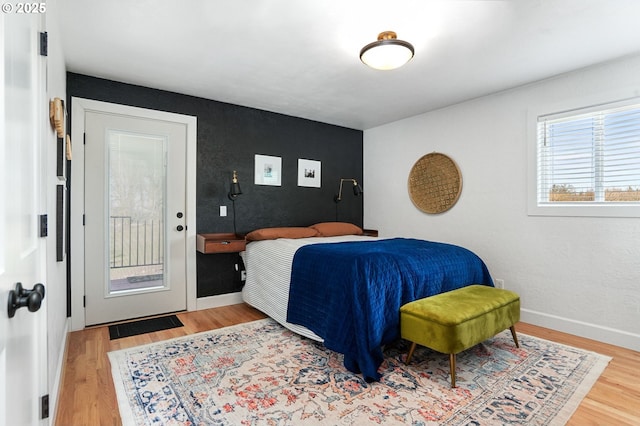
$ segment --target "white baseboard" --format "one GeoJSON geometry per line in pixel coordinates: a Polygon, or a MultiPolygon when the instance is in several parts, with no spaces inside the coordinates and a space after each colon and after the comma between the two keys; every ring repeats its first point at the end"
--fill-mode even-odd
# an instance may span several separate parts
{"type": "Polygon", "coordinates": [[[236,293],[231,293],[219,295],[200,298],[197,299],[196,310],[200,310],[243,303],[242,294],[241,292],[234,292],[236,293]]]}
{"type": "Polygon", "coordinates": [[[579,321],[539,312],[525,309],[521,309],[521,321],[535,325],[556,330],[575,335],[622,347],[636,351],[640,351],[640,334],[636,334],[628,332],[579,321]]]}
{"type": "Polygon", "coordinates": [[[68,336],[70,332],[71,318],[66,318],[63,334],[63,340],[58,357],[58,362],[56,366],[56,370],[53,384],[49,391],[49,424],[53,424],[56,418],[57,408],[63,371],[67,355],[68,336]]]}

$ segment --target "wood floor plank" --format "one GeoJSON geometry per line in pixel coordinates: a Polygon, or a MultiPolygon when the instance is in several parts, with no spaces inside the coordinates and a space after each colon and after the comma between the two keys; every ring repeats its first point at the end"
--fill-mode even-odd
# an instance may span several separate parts
{"type": "MultiPolygon", "coordinates": [[[[70,333],[63,368],[55,425],[62,426],[108,425],[113,426],[121,424],[108,356],[108,352],[265,318],[264,314],[244,304],[240,304],[192,312],[185,312],[176,314],[185,326],[172,329],[109,341],[108,327],[103,326],[70,333]]],[[[640,425],[640,352],[634,351],[524,323],[515,325],[518,332],[600,353],[613,358],[592,389],[582,402],[567,424],[572,426],[595,425],[640,425]]]]}

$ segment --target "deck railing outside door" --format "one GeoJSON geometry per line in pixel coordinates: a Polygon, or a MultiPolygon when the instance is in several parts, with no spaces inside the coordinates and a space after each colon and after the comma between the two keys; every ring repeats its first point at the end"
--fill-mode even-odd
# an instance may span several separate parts
{"type": "Polygon", "coordinates": [[[110,269],[144,266],[162,265],[164,260],[163,243],[163,222],[160,220],[136,220],[129,216],[110,216],[110,269]]]}

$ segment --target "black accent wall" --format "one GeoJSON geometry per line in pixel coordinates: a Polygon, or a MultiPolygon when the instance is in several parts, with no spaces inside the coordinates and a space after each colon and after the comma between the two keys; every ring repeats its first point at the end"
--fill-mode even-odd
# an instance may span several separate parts
{"type": "MultiPolygon", "coordinates": [[[[353,197],[350,184],[345,185],[342,202],[336,205],[332,199],[337,192],[340,178],[356,178],[366,192],[366,184],[363,180],[363,135],[361,131],[241,106],[73,73],[67,73],[67,93],[71,103],[71,97],[79,97],[113,103],[197,116],[197,160],[196,217],[198,233],[233,232],[233,207],[227,196],[233,170],[237,170],[242,193],[235,202],[238,233],[246,233],[257,228],[280,226],[305,226],[320,222],[338,220],[363,225],[362,197],[353,197]],[[254,154],[282,157],[282,185],[278,187],[254,184],[254,154]],[[298,163],[299,158],[321,161],[321,188],[297,187],[298,163]],[[220,205],[226,205],[229,213],[226,217],[219,217],[220,205]]],[[[205,255],[197,253],[198,298],[239,291],[242,285],[234,269],[239,257],[234,254],[205,255]]]]}

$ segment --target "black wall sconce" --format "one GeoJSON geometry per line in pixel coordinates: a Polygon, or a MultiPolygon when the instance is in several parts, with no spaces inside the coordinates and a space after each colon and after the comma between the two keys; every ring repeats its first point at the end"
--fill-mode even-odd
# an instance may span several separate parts
{"type": "Polygon", "coordinates": [[[353,190],[354,196],[358,196],[358,195],[363,193],[363,189],[362,188],[355,179],[340,179],[339,191],[337,195],[334,196],[334,201],[335,203],[339,203],[342,199],[342,194],[343,184],[345,181],[354,183],[353,184],[353,190]]]}
{"type": "Polygon", "coordinates": [[[237,234],[236,224],[236,220],[235,201],[238,196],[242,194],[242,191],[239,184],[238,179],[237,173],[234,169],[231,182],[230,190],[228,194],[228,198],[232,201],[233,217],[233,224],[234,234],[238,235],[237,234]]]}

